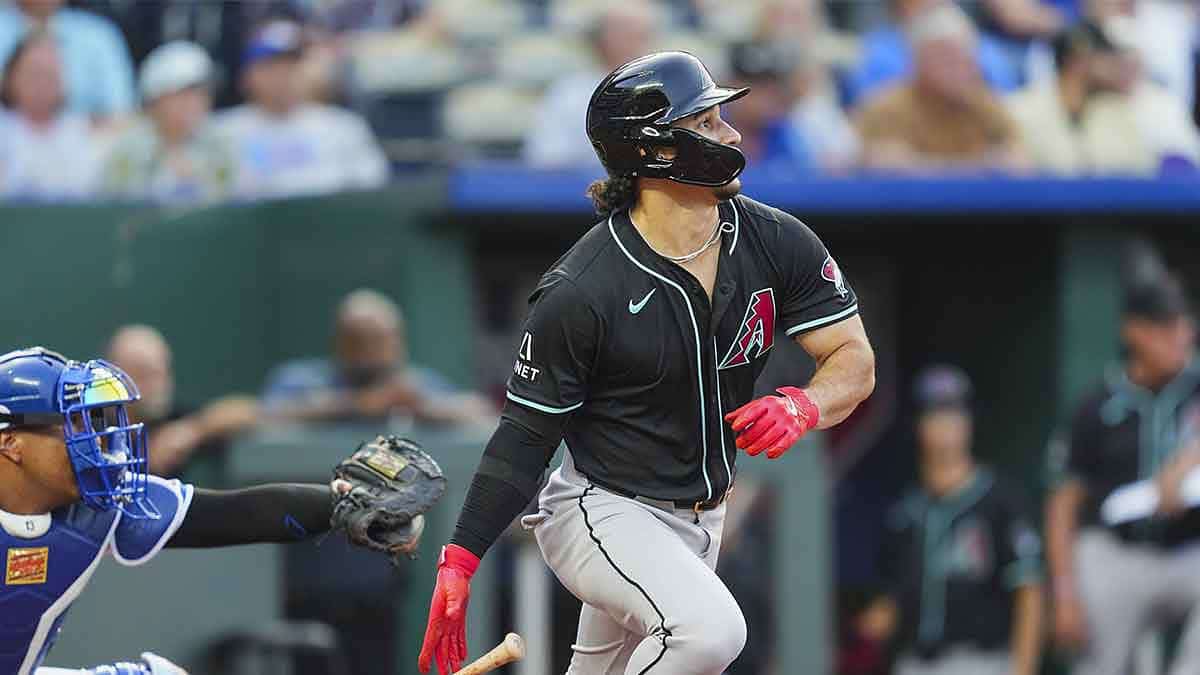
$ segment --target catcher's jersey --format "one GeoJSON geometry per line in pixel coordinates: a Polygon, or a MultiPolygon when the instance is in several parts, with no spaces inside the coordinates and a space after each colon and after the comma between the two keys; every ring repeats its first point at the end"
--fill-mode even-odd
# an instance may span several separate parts
{"type": "Polygon", "coordinates": [[[131,566],[141,565],[159,552],[179,527],[187,512],[193,493],[192,486],[151,476],[148,481],[147,496],[162,513],[158,520],[138,520],[123,518],[118,511],[99,512],[78,504],[48,514],[29,516],[0,512],[0,563],[4,564],[3,584],[0,588],[0,673],[27,675],[37,668],[56,639],[66,612],[87,584],[107,551],[120,563],[131,566]]]}
{"type": "Polygon", "coordinates": [[[850,318],[858,312],[857,298],[823,244],[807,226],[788,214],[741,196],[719,204],[721,236],[718,268],[711,299],[691,273],[655,253],[636,230],[627,211],[618,213],[593,227],[543,277],[534,293],[506,395],[511,401],[544,414],[570,415],[564,436],[578,470],[602,487],[660,499],[705,500],[722,496],[732,483],[736,453],[733,433],[722,417],[748,401],[777,335],[794,336],[850,318]]]}

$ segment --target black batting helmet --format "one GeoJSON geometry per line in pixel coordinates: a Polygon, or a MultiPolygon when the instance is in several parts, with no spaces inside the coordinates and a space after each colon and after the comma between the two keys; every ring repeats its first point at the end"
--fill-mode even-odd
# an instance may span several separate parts
{"type": "Polygon", "coordinates": [[[731,89],[716,85],[706,67],[694,56],[684,52],[672,51],[655,53],[639,58],[619,67],[602,80],[590,99],[587,116],[587,134],[598,156],[610,175],[663,178],[689,184],[716,187],[732,182],[745,167],[745,157],[736,147],[714,142],[692,131],[671,126],[674,122],[717,105],[737,99],[749,92],[749,88],[731,89]],[[659,158],[655,148],[674,147],[676,155],[670,159],[659,158]]]}

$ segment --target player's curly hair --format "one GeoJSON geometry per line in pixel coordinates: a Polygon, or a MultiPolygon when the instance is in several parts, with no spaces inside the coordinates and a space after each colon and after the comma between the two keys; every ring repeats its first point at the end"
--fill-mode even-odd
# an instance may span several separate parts
{"type": "Polygon", "coordinates": [[[636,178],[631,176],[610,176],[609,178],[595,181],[588,186],[586,193],[591,200],[598,215],[602,217],[607,217],[613,213],[632,206],[636,199],[636,178]]]}

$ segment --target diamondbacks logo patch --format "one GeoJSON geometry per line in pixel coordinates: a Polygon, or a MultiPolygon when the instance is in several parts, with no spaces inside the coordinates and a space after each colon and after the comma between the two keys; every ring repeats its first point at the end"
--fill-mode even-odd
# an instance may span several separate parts
{"type": "Polygon", "coordinates": [[[731,368],[749,363],[751,359],[762,355],[772,348],[775,330],[775,303],[772,288],[765,288],[754,292],[737,335],[724,358],[719,365],[719,369],[731,368]]]}
{"type": "Polygon", "coordinates": [[[847,298],[848,292],[842,272],[836,262],[831,255],[827,255],[822,267],[821,277],[834,285],[839,296],[843,299],[847,298]]]}
{"type": "Polygon", "coordinates": [[[48,546],[38,548],[12,548],[8,550],[5,579],[6,585],[25,585],[42,584],[47,581],[48,559],[48,546]]]}

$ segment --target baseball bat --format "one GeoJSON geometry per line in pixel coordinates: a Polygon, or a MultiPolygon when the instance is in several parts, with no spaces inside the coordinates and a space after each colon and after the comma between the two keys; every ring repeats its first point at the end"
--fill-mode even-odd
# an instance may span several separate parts
{"type": "Polygon", "coordinates": [[[487,653],[458,671],[453,675],[483,675],[510,663],[521,660],[525,654],[525,646],[522,637],[515,633],[508,633],[503,642],[487,653]]]}

